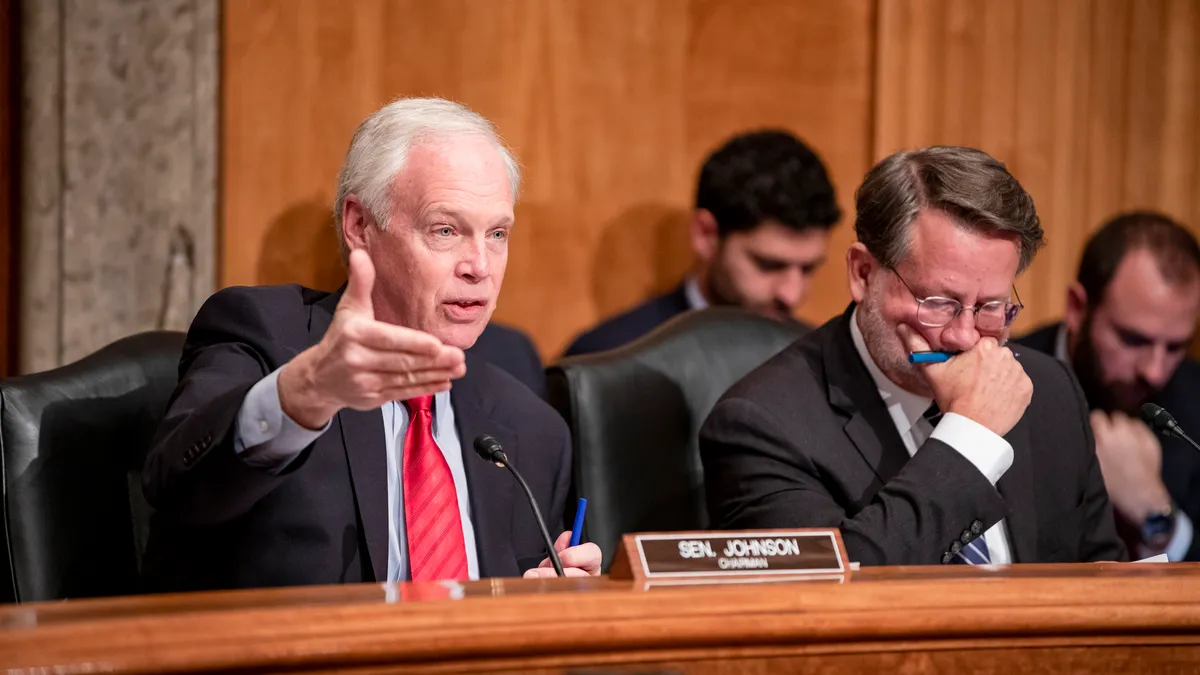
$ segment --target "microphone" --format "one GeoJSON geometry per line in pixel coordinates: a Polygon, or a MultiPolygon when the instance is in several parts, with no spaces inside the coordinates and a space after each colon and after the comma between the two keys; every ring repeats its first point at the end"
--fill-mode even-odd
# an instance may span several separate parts
{"type": "Polygon", "coordinates": [[[1200,446],[1186,434],[1173,417],[1163,407],[1149,402],[1142,405],[1141,412],[1143,419],[1158,433],[1165,436],[1178,438],[1187,442],[1194,448],[1200,451],[1200,446]]]}
{"type": "Polygon", "coordinates": [[[474,440],[473,446],[478,455],[487,461],[508,469],[516,479],[525,493],[527,500],[532,508],[535,519],[548,550],[550,559],[558,577],[565,577],[561,563],[536,501],[527,483],[516,469],[510,463],[499,442],[493,437],[489,435],[481,435],[474,440]]]}

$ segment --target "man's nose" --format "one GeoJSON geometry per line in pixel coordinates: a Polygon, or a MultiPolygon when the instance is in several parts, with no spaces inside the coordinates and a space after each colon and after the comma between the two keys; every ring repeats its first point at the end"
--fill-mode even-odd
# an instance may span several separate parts
{"type": "Polygon", "coordinates": [[[1157,388],[1163,388],[1171,375],[1166,345],[1160,343],[1152,345],[1150,353],[1139,363],[1139,374],[1144,381],[1157,388]]]}
{"type": "Polygon", "coordinates": [[[975,313],[969,309],[963,309],[956,318],[944,327],[941,336],[943,349],[950,351],[965,351],[970,349],[978,343],[980,335],[975,325],[975,313]]]}
{"type": "Polygon", "coordinates": [[[808,280],[801,270],[794,268],[789,268],[775,289],[775,298],[777,302],[791,310],[796,309],[801,303],[804,297],[808,280]]]}
{"type": "Polygon", "coordinates": [[[472,281],[481,281],[487,279],[491,273],[491,265],[487,246],[485,241],[473,239],[467,239],[462,246],[461,257],[456,270],[459,276],[472,281]]]}

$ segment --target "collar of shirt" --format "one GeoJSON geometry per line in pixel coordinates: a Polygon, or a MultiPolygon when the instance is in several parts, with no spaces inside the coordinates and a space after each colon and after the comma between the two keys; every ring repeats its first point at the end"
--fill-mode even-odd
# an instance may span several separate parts
{"type": "Polygon", "coordinates": [[[698,281],[694,275],[689,275],[684,282],[684,292],[686,300],[690,308],[694,310],[700,310],[708,307],[708,303],[701,292],[698,281]]]}
{"type": "Polygon", "coordinates": [[[909,432],[917,420],[921,418],[932,403],[932,399],[915,394],[904,389],[894,383],[880,370],[867,349],[864,338],[857,321],[857,307],[851,315],[851,336],[859,355],[875,383],[880,396],[888,410],[893,421],[902,436],[909,432]]]}
{"type": "MultiPolygon", "coordinates": [[[[442,431],[440,426],[443,418],[453,419],[453,412],[451,408],[450,390],[435,393],[431,407],[432,421],[432,433],[436,438],[442,431]],[[443,410],[450,414],[442,414],[443,410]]],[[[385,410],[388,406],[395,406],[397,415],[403,411],[403,424],[406,429],[411,416],[405,401],[389,401],[384,406],[385,410]]]]}
{"type": "Polygon", "coordinates": [[[434,395],[432,407],[432,430],[435,436],[443,432],[439,426],[440,418],[450,418],[450,415],[442,414],[442,411],[450,411],[451,402],[450,399],[450,390],[438,392],[434,395]]]}
{"type": "Polygon", "coordinates": [[[1070,359],[1068,353],[1068,341],[1067,328],[1065,322],[1060,324],[1056,333],[1054,348],[1054,357],[1059,360],[1065,363],[1070,363],[1070,359]]]}

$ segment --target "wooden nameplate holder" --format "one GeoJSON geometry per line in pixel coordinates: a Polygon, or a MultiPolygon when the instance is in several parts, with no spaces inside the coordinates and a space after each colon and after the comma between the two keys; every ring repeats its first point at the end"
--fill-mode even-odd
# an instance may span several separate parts
{"type": "Polygon", "coordinates": [[[754,581],[845,578],[851,570],[840,531],[830,528],[814,529],[787,529],[640,533],[623,535],[619,551],[610,572],[610,578],[659,583],[739,583],[754,581]]]}

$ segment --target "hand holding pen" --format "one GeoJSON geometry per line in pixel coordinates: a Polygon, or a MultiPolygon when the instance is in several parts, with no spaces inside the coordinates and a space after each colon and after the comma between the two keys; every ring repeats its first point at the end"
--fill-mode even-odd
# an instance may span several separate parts
{"type": "MultiPolygon", "coordinates": [[[[995,337],[983,337],[970,349],[954,354],[943,352],[946,356],[938,361],[925,361],[918,369],[928,384],[934,399],[943,412],[957,414],[972,420],[1001,436],[1007,434],[1023,415],[1032,397],[1032,383],[1013,353],[995,337]]],[[[920,333],[906,324],[899,324],[897,331],[912,360],[915,355],[936,353],[920,333]]]]}
{"type": "MultiPolygon", "coordinates": [[[[594,542],[581,542],[587,499],[580,498],[575,516],[574,525],[571,531],[562,533],[554,544],[567,577],[587,576],[596,576],[600,574],[602,563],[601,551],[594,542]]],[[[524,575],[527,578],[550,578],[557,575],[548,558],[538,567],[527,570],[524,575]]]]}

